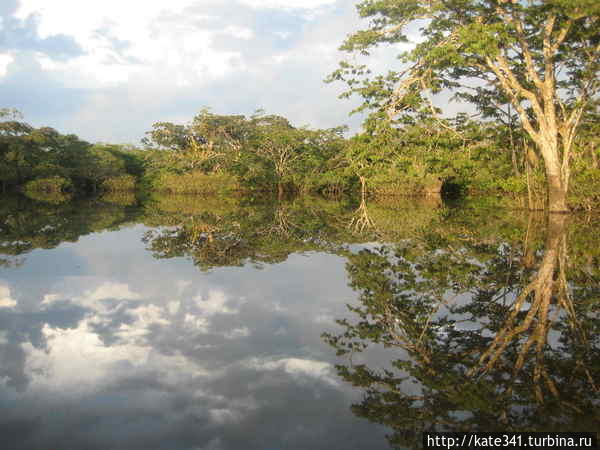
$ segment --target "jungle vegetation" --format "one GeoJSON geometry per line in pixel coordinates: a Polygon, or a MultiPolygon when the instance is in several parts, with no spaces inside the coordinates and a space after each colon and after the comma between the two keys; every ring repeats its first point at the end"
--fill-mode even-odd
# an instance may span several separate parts
{"type": "Polygon", "coordinates": [[[252,115],[221,115],[204,108],[187,123],[156,122],[139,146],[90,143],[47,127],[35,128],[24,121],[17,110],[0,109],[0,183],[3,191],[17,188],[33,196],[45,195],[64,200],[71,193],[85,193],[134,191],[185,194],[243,193],[254,192],[342,194],[360,192],[362,198],[438,194],[443,191],[467,194],[483,193],[514,199],[523,207],[563,212],[572,209],[595,209],[600,202],[600,113],[599,109],[600,7],[596,1],[534,0],[519,2],[504,0],[362,0],[356,5],[360,16],[368,22],[367,27],[348,36],[341,48],[354,56],[328,77],[327,82],[345,82],[348,89],[341,97],[360,96],[364,101],[357,111],[366,114],[361,131],[349,138],[344,127],[325,129],[293,126],[287,118],[260,110],[252,115]],[[388,73],[372,73],[368,58],[379,46],[398,54],[390,60],[388,73]],[[440,108],[439,96],[459,101],[466,109],[452,116],[448,107],[440,108]],[[415,43],[409,38],[417,29],[421,39],[415,43]]]}
{"type": "MultiPolygon", "coordinates": [[[[435,96],[452,94],[501,129],[507,138],[501,147],[511,153],[514,176],[524,169],[531,180],[531,166],[544,174],[545,192],[544,203],[551,212],[568,211],[568,195],[571,184],[579,184],[581,180],[573,177],[585,146],[576,144],[587,115],[598,100],[600,89],[600,5],[594,0],[522,0],[363,0],[357,4],[358,14],[369,21],[367,27],[348,36],[341,49],[365,57],[341,62],[339,69],[330,75],[329,81],[345,81],[348,87],[345,98],[357,93],[364,100],[359,110],[369,111],[374,124],[371,131],[385,136],[388,128],[401,129],[408,125],[421,124],[425,115],[436,120],[441,128],[467,141],[472,136],[462,130],[448,118],[436,105],[435,96]],[[393,54],[386,73],[372,73],[367,58],[379,46],[387,46],[393,54]],[[519,167],[518,159],[526,161],[526,168],[519,167]]],[[[530,188],[530,207],[535,207],[530,188]]],[[[598,159],[595,149],[590,157],[598,159]]]]}
{"type": "MultiPolygon", "coordinates": [[[[35,128],[17,118],[18,113],[5,110],[0,127],[0,180],[3,191],[18,189],[33,197],[45,196],[49,201],[64,201],[74,194],[90,195],[105,192],[159,192],[175,194],[260,193],[318,193],[328,196],[361,192],[379,198],[435,194],[443,190],[466,194],[489,194],[514,199],[522,206],[543,210],[546,204],[546,187],[542,159],[526,136],[509,122],[476,120],[463,115],[447,122],[452,128],[432,117],[407,122],[401,127],[392,127],[388,121],[371,117],[365,123],[365,131],[350,138],[344,137],[344,127],[322,130],[294,127],[283,117],[258,113],[252,116],[214,114],[204,109],[186,125],[163,122],[156,123],[139,146],[108,144],[90,144],[73,135],[63,135],[50,127],[35,128]]],[[[568,201],[572,209],[595,209],[600,199],[599,114],[589,112],[584,117],[571,154],[571,180],[568,201]]]]}

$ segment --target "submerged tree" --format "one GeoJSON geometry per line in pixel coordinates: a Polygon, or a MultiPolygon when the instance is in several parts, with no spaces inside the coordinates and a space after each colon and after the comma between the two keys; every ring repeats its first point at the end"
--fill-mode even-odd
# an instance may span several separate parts
{"type": "Polygon", "coordinates": [[[469,99],[482,108],[489,108],[490,103],[510,104],[518,115],[519,125],[535,143],[544,161],[548,192],[549,211],[558,212],[567,211],[566,198],[569,186],[573,143],[585,108],[597,96],[600,86],[598,75],[600,64],[600,4],[594,0],[530,0],[524,1],[492,0],[364,0],[357,5],[360,16],[371,19],[369,27],[350,35],[341,48],[346,51],[367,54],[379,44],[409,44],[411,50],[399,54],[404,68],[391,71],[385,76],[371,77],[368,66],[342,62],[339,69],[330,76],[330,80],[345,80],[351,89],[344,95],[359,94],[366,100],[362,108],[386,111],[390,117],[427,109],[437,115],[431,96],[447,89],[460,93],[478,93],[469,99]],[[410,43],[409,35],[418,26],[423,40],[415,45],[410,43]]]}

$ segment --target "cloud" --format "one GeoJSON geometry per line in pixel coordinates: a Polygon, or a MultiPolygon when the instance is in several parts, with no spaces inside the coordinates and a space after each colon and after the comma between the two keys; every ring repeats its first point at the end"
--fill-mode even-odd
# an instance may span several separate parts
{"type": "Polygon", "coordinates": [[[239,311],[227,305],[228,301],[224,292],[222,291],[215,291],[213,290],[205,297],[201,295],[196,297],[195,300],[198,311],[205,316],[211,316],[217,314],[235,314],[239,311]]]}
{"type": "Polygon", "coordinates": [[[8,66],[14,61],[14,57],[11,54],[7,53],[0,54],[0,78],[4,77],[7,73],[8,66]]]}
{"type": "Polygon", "coordinates": [[[206,448],[238,449],[285,448],[293,449],[362,448],[385,448],[384,431],[353,417],[349,409],[354,393],[334,376],[335,355],[319,337],[325,325],[314,322],[322,314],[339,317],[352,293],[346,282],[342,257],[314,254],[307,266],[305,256],[293,255],[284,263],[257,268],[220,268],[209,274],[201,273],[184,258],[154,260],[140,242],[144,227],[133,227],[110,233],[99,233],[53,250],[33,252],[24,267],[6,274],[11,298],[18,298],[20,308],[0,308],[0,407],[5,412],[0,419],[4,447],[20,450],[35,448],[114,448],[125,443],[129,449],[170,448],[178,450],[206,448]],[[77,276],[67,270],[76,264],[82,266],[77,276]],[[186,326],[186,320],[200,325],[196,328],[186,326]],[[286,335],[276,334],[284,326],[286,335]]]}
{"type": "Polygon", "coordinates": [[[265,371],[282,370],[291,375],[310,377],[324,381],[331,385],[335,386],[339,385],[333,370],[333,366],[327,362],[298,358],[285,358],[277,360],[264,360],[257,358],[253,358],[244,363],[248,367],[260,371],[265,371]]]}
{"type": "Polygon", "coordinates": [[[336,0],[241,0],[241,3],[248,5],[254,8],[290,9],[315,9],[324,6],[334,4],[336,0]]]}
{"type": "Polygon", "coordinates": [[[78,111],[86,104],[89,93],[83,89],[79,89],[67,86],[63,79],[50,71],[43,69],[41,61],[48,59],[44,54],[28,51],[9,53],[10,62],[5,58],[6,65],[3,71],[3,75],[0,79],[0,97],[4,106],[17,108],[26,114],[26,120],[40,125],[59,127],[64,132],[76,132],[71,120],[78,111]]]}
{"type": "MultiPolygon", "coordinates": [[[[4,14],[11,22],[32,30],[39,45],[13,50],[0,60],[0,72],[11,84],[0,91],[8,105],[20,108],[34,125],[49,125],[93,141],[137,142],[155,121],[188,121],[204,106],[212,106],[218,114],[249,114],[260,107],[289,117],[294,124],[329,127],[359,120],[346,117],[354,104],[336,99],[341,87],[322,84],[325,76],[335,68],[341,56],[336,48],[357,23],[353,5],[341,0],[242,0],[224,1],[174,0],[166,7],[163,1],[148,0],[141,9],[137,3],[112,0],[97,2],[23,0],[4,14]],[[40,97],[48,101],[35,102],[40,97]],[[19,60],[9,62],[9,57],[19,60]]],[[[9,33],[17,40],[16,27],[9,33]]]]}
{"type": "Polygon", "coordinates": [[[39,32],[39,15],[28,15],[25,17],[19,18],[15,15],[18,10],[18,3],[14,0],[3,0],[3,7],[0,8],[0,51],[10,51],[14,52],[33,51],[41,53],[53,58],[61,60],[65,60],[82,54],[82,50],[77,44],[73,38],[64,34],[60,30],[50,35],[42,36],[39,32]]]}
{"type": "Polygon", "coordinates": [[[16,306],[17,305],[17,301],[12,298],[11,297],[11,292],[8,286],[0,285],[0,308],[12,308],[16,306]]]}
{"type": "Polygon", "coordinates": [[[246,327],[238,327],[240,328],[235,328],[223,334],[226,339],[235,339],[248,337],[250,334],[250,330],[246,327]]]}

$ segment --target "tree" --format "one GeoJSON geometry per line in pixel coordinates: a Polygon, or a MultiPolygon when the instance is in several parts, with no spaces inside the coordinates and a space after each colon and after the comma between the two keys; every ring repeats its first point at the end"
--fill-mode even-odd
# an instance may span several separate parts
{"type": "Polygon", "coordinates": [[[7,185],[23,183],[31,175],[34,167],[45,155],[41,150],[40,146],[35,144],[31,138],[35,129],[28,124],[17,120],[23,117],[17,110],[7,109],[0,109],[0,119],[5,118],[10,120],[0,120],[0,180],[2,184],[2,191],[5,191],[7,185]]]}
{"type": "Polygon", "coordinates": [[[519,126],[535,143],[544,161],[548,195],[548,209],[553,212],[568,211],[566,198],[569,186],[573,143],[585,108],[597,96],[600,86],[598,75],[600,64],[600,4],[595,0],[362,0],[357,6],[360,17],[371,19],[368,28],[350,35],[342,45],[341,50],[369,55],[370,50],[380,44],[409,44],[409,32],[419,26],[423,40],[398,56],[405,68],[374,77],[365,65],[343,62],[328,80],[345,80],[351,89],[343,95],[360,94],[366,100],[361,108],[387,111],[389,117],[430,109],[433,114],[438,114],[430,96],[447,89],[458,93],[479,92],[473,99],[477,106],[488,107],[491,100],[497,102],[500,108],[509,103],[519,116],[519,126]],[[478,98],[486,101],[479,104],[478,98]]]}
{"type": "Polygon", "coordinates": [[[304,130],[295,128],[283,117],[275,115],[263,115],[262,112],[258,112],[252,118],[252,123],[254,127],[253,134],[253,143],[256,153],[268,162],[273,167],[279,194],[283,195],[285,178],[291,173],[294,162],[301,158],[305,149],[307,137],[304,130]]]}
{"type": "Polygon", "coordinates": [[[89,183],[89,187],[93,192],[97,192],[101,182],[110,177],[126,174],[124,161],[107,149],[105,145],[97,144],[83,150],[76,148],[68,154],[69,159],[65,164],[72,178],[82,183],[89,183]]]}

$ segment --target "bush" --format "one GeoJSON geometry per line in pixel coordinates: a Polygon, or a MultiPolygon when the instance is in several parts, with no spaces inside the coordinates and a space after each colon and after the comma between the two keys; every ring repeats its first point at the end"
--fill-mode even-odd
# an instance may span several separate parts
{"type": "Polygon", "coordinates": [[[514,176],[510,176],[496,180],[494,184],[496,188],[502,192],[510,194],[527,194],[527,183],[525,175],[518,177],[514,176]]]}
{"type": "Polygon", "coordinates": [[[575,209],[581,209],[592,210],[597,208],[600,203],[600,169],[591,168],[587,168],[576,172],[571,177],[568,202],[571,207],[575,209]]]}
{"type": "Polygon", "coordinates": [[[405,174],[395,173],[384,173],[376,175],[369,184],[368,191],[379,197],[396,196],[407,196],[433,194],[440,193],[442,188],[442,180],[438,175],[429,173],[419,174],[409,172],[405,174]]]}
{"type": "Polygon", "coordinates": [[[206,174],[200,171],[195,171],[183,174],[167,173],[162,173],[157,176],[152,183],[155,190],[160,191],[178,194],[205,194],[228,193],[240,190],[240,187],[236,177],[229,174],[206,174]]]}
{"type": "Polygon", "coordinates": [[[136,178],[131,175],[122,175],[120,176],[116,176],[110,177],[106,179],[102,182],[102,186],[105,191],[113,192],[130,191],[135,190],[136,184],[136,178]]]}
{"type": "Polygon", "coordinates": [[[72,184],[71,180],[58,176],[49,177],[37,179],[27,182],[24,186],[24,191],[27,193],[39,193],[43,192],[48,193],[59,193],[63,192],[68,191],[72,188],[72,184]]]}

